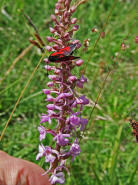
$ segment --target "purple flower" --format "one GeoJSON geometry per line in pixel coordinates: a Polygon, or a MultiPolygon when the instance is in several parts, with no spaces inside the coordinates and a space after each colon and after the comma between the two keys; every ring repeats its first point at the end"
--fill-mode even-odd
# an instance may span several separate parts
{"type": "Polygon", "coordinates": [[[70,134],[64,134],[61,133],[57,134],[54,138],[54,140],[56,140],[58,145],[63,146],[64,146],[69,143],[69,140],[66,138],[64,137],[70,137],[70,134]]]}
{"type": "Polygon", "coordinates": [[[51,119],[48,115],[42,114],[41,118],[41,122],[39,123],[47,122],[48,121],[50,125],[51,123],[51,119]]]}
{"type": "Polygon", "coordinates": [[[40,133],[40,142],[43,138],[44,140],[46,135],[46,130],[43,126],[39,126],[38,129],[38,130],[40,133]]]}
{"type": "Polygon", "coordinates": [[[49,180],[51,184],[53,184],[57,183],[64,184],[65,180],[63,172],[57,172],[59,173],[54,173],[50,178],[49,180]]]}
{"type": "Polygon", "coordinates": [[[76,85],[81,88],[83,88],[83,83],[87,82],[87,78],[86,78],[82,75],[80,79],[78,80],[77,81],[76,85]]]}
{"type": "Polygon", "coordinates": [[[48,104],[46,107],[50,110],[56,110],[54,109],[61,110],[61,107],[57,106],[53,104],[48,104]]]}
{"type": "Polygon", "coordinates": [[[36,161],[37,160],[40,158],[45,155],[45,148],[42,144],[40,145],[39,146],[39,152],[36,157],[36,161]]]}
{"type": "Polygon", "coordinates": [[[68,80],[70,80],[68,81],[72,83],[77,80],[77,77],[75,76],[70,76],[68,80]]]}
{"type": "Polygon", "coordinates": [[[80,122],[80,118],[78,117],[74,114],[70,116],[69,119],[71,125],[75,126],[79,126],[80,122]]]}
{"type": "Polygon", "coordinates": [[[47,99],[46,100],[50,102],[53,102],[54,101],[54,97],[48,94],[47,97],[47,99]]]}
{"type": "Polygon", "coordinates": [[[52,92],[48,89],[43,89],[44,94],[50,94],[52,92]]]}
{"type": "Polygon", "coordinates": [[[86,78],[82,75],[80,79],[80,80],[82,83],[87,82],[87,78],[86,78]]]}
{"type": "Polygon", "coordinates": [[[65,99],[66,97],[70,97],[74,95],[71,93],[62,93],[58,96],[57,97],[55,100],[58,101],[61,99],[65,99]]]}
{"type": "Polygon", "coordinates": [[[51,163],[53,163],[56,157],[53,155],[52,156],[52,151],[51,147],[47,146],[45,150],[46,155],[45,156],[45,161],[51,163]]]}
{"type": "Polygon", "coordinates": [[[58,158],[59,154],[58,151],[51,149],[52,148],[48,146],[44,147],[41,143],[41,145],[39,145],[39,152],[36,157],[36,161],[37,160],[43,156],[45,156],[45,161],[51,163],[53,163],[56,157],[54,157],[56,156],[52,154],[56,154],[58,158]]]}
{"type": "Polygon", "coordinates": [[[89,101],[86,97],[85,99],[85,95],[81,96],[80,99],[81,99],[83,103],[81,104],[85,105],[89,104],[89,101]]]}
{"type": "Polygon", "coordinates": [[[73,159],[71,160],[74,160],[75,156],[79,155],[81,151],[80,148],[79,144],[78,143],[78,142],[76,138],[74,142],[70,148],[70,154],[72,155],[73,159]]]}

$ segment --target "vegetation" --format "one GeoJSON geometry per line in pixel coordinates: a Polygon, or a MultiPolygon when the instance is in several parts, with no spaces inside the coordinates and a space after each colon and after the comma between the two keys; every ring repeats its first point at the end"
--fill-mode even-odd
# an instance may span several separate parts
{"type": "MultiPolygon", "coordinates": [[[[138,58],[137,53],[137,44],[135,40],[137,33],[136,11],[137,11],[136,1],[122,0],[117,1],[113,8],[114,0],[93,0],[81,5],[76,12],[74,16],[78,18],[80,27],[79,31],[73,37],[82,41],[90,38],[90,44],[88,51],[78,50],[76,55],[81,57],[87,63],[89,57],[89,60],[85,74],[88,78],[88,82],[80,93],[85,92],[91,101],[91,104],[85,109],[84,114],[87,118],[90,116],[92,108],[102,86],[102,93],[97,105],[93,112],[83,139],[81,139],[81,152],[80,156],[76,158],[74,162],[69,161],[69,167],[71,175],[67,178],[66,185],[74,184],[75,185],[135,185],[138,180],[137,170],[138,166],[137,156],[138,150],[137,144],[130,128],[128,118],[131,117],[138,120],[137,113],[136,90],[138,87],[138,82],[136,76],[138,68],[136,63],[138,58]],[[93,49],[100,32],[103,28],[109,14],[112,11],[105,29],[105,36],[98,41],[95,49],[93,49]],[[103,84],[104,80],[109,73],[109,75],[103,88],[103,84]],[[94,32],[90,31],[94,28],[98,30],[94,32]]],[[[0,17],[0,117],[0,131],[1,133],[19,96],[29,77],[40,59],[41,55],[37,48],[30,46],[29,39],[33,30],[28,29],[27,21],[23,18],[22,9],[24,9],[25,13],[30,16],[38,29],[42,38],[46,41],[46,36],[50,35],[49,26],[53,24],[50,19],[50,15],[53,13],[56,0],[40,0],[34,1],[28,0],[24,1],[20,0],[17,1],[1,0],[0,5],[1,10],[0,17]],[[23,57],[20,54],[25,50],[23,57]],[[14,68],[9,71],[10,66],[14,68]]],[[[47,77],[43,61],[25,92],[11,120],[0,145],[1,149],[13,156],[29,160],[45,168],[42,160],[38,162],[35,159],[38,151],[39,135],[37,128],[39,124],[41,113],[45,112],[45,96],[40,89],[46,88],[47,77]]],[[[48,136],[45,144],[50,144],[48,136]]],[[[79,70],[73,72],[79,75],[79,70]]]]}

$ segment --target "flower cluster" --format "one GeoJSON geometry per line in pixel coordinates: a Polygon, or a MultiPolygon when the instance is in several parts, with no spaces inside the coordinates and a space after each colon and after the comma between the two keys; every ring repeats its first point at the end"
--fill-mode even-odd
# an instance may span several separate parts
{"type": "MultiPolygon", "coordinates": [[[[82,75],[79,79],[71,73],[72,69],[76,66],[80,66],[83,64],[83,60],[80,59],[76,61],[62,61],[57,64],[50,62],[56,65],[49,65],[49,59],[43,59],[46,63],[45,69],[54,74],[48,76],[50,81],[47,83],[48,89],[43,89],[43,91],[46,96],[46,100],[48,103],[46,107],[47,109],[46,113],[42,114],[41,121],[41,126],[37,127],[40,133],[40,141],[44,140],[47,134],[51,134],[55,143],[55,149],[49,146],[39,145],[39,152],[36,158],[37,160],[44,156],[45,158],[45,162],[49,164],[49,169],[45,172],[50,174],[50,180],[51,184],[64,184],[65,180],[63,171],[68,171],[66,164],[66,160],[70,157],[72,157],[72,161],[80,152],[80,147],[78,142],[77,133],[78,130],[82,131],[85,127],[88,122],[88,120],[82,117],[83,106],[89,104],[88,99],[83,95],[79,96],[75,90],[76,85],[79,88],[83,88],[83,84],[88,80],[82,75]],[[56,125],[54,129],[50,129],[50,126],[52,123],[55,119],[54,124],[56,120],[56,125]]],[[[76,23],[78,18],[71,18],[76,9],[78,5],[72,5],[72,0],[58,0],[55,6],[55,15],[51,15],[51,18],[54,23],[54,27],[50,27],[50,31],[54,36],[47,36],[47,41],[49,42],[49,46],[45,46],[46,50],[55,52],[72,44],[76,44],[76,49],[81,47],[79,40],[72,40],[73,34],[79,27],[76,23]]]]}

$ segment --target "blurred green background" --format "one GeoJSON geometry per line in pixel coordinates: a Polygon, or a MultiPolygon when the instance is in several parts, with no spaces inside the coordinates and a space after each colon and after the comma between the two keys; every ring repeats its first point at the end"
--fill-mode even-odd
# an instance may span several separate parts
{"type": "MultiPolygon", "coordinates": [[[[136,13],[138,8],[136,0],[117,0],[105,30],[105,37],[100,39],[94,51],[93,48],[100,31],[101,31],[114,2],[113,0],[89,0],[88,2],[79,6],[73,17],[78,17],[79,30],[74,36],[75,39],[79,39],[82,44],[85,39],[90,39],[90,45],[88,51],[78,50],[76,54],[86,62],[91,55],[90,61],[87,66],[86,74],[88,81],[83,90],[78,89],[79,93],[85,94],[91,101],[90,105],[85,108],[84,112],[84,116],[89,118],[90,113],[104,79],[111,68],[112,72],[108,78],[103,90],[102,95],[93,113],[85,136],[81,141],[81,154],[77,157],[73,163],[69,160],[68,164],[71,175],[67,176],[66,185],[135,185],[138,180],[138,175],[137,171],[138,163],[137,157],[138,151],[137,143],[131,133],[132,131],[127,120],[129,117],[138,120],[136,113],[138,109],[138,105],[136,93],[138,86],[137,74],[138,70],[137,62],[138,58],[135,39],[137,34],[138,23],[136,21],[136,13]],[[121,43],[125,42],[126,50],[120,50],[121,43]],[[92,32],[91,28],[97,28],[98,32],[92,32]],[[116,61],[114,66],[112,61],[116,61]]],[[[41,56],[36,47],[31,48],[17,61],[12,70],[8,74],[8,69],[23,50],[30,46],[29,39],[31,35],[30,31],[22,14],[22,8],[28,16],[29,15],[39,30],[41,37],[45,40],[46,36],[50,36],[49,27],[53,25],[50,19],[50,15],[54,13],[54,9],[56,0],[11,0],[0,0],[0,6],[1,10],[0,15],[0,105],[0,132],[2,132],[5,124],[9,117],[15,103],[25,84],[39,60],[41,56]]],[[[38,151],[39,139],[39,134],[37,130],[40,120],[40,115],[46,111],[45,95],[41,94],[41,89],[46,88],[47,77],[43,62],[39,68],[25,93],[12,118],[1,143],[0,148],[13,156],[29,160],[41,166],[45,169],[46,167],[42,160],[36,162],[35,158],[38,151]]],[[[79,74],[80,67],[78,68],[72,73],[79,74]]],[[[51,144],[48,136],[45,144],[51,144]]],[[[75,0],[71,1],[75,4],[75,0]]]]}

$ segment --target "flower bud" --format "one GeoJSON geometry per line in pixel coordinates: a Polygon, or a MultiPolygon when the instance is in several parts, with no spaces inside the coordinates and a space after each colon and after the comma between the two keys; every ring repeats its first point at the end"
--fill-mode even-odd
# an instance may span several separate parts
{"type": "Polygon", "coordinates": [[[58,15],[59,15],[59,10],[57,9],[55,9],[55,14],[58,15]]]}
{"type": "Polygon", "coordinates": [[[53,102],[54,100],[53,96],[52,96],[48,94],[47,97],[46,101],[53,102]]]}
{"type": "Polygon", "coordinates": [[[57,80],[57,75],[49,75],[48,78],[54,81],[57,80]]]}
{"type": "Polygon", "coordinates": [[[54,33],[55,31],[55,29],[51,27],[49,29],[51,33],[54,33]]]}
{"type": "Polygon", "coordinates": [[[55,7],[56,9],[60,9],[61,8],[61,4],[60,3],[56,3],[55,7]]]}
{"type": "Polygon", "coordinates": [[[52,21],[58,22],[57,21],[56,16],[52,14],[51,17],[52,21]]]}
{"type": "Polygon", "coordinates": [[[50,52],[52,51],[52,47],[50,46],[46,46],[45,49],[50,52]]]}
{"type": "Polygon", "coordinates": [[[46,107],[50,110],[54,110],[55,109],[55,105],[53,104],[48,104],[46,107]]]}
{"type": "Polygon", "coordinates": [[[70,9],[70,12],[73,13],[76,11],[76,6],[72,6],[70,9]]]}
{"type": "Polygon", "coordinates": [[[44,62],[49,63],[49,61],[47,57],[46,59],[45,57],[44,62]]]}
{"type": "Polygon", "coordinates": [[[68,15],[68,11],[65,11],[63,15],[64,16],[64,20],[68,15]]]}
{"type": "Polygon", "coordinates": [[[73,27],[73,31],[77,31],[79,29],[79,25],[74,25],[73,27]]]}
{"type": "Polygon", "coordinates": [[[59,69],[55,69],[54,72],[54,74],[59,74],[60,72],[60,70],[59,69]]]}
{"type": "Polygon", "coordinates": [[[73,18],[71,21],[72,24],[75,24],[77,22],[77,18],[73,18]]]}
{"type": "Polygon", "coordinates": [[[126,49],[125,43],[121,43],[121,49],[124,50],[126,49]]]}
{"type": "Polygon", "coordinates": [[[50,94],[51,92],[51,90],[47,89],[46,89],[41,90],[45,93],[43,94],[50,94]]]}
{"type": "Polygon", "coordinates": [[[100,34],[101,38],[104,38],[105,36],[105,32],[101,32],[100,34]]]}
{"type": "Polygon", "coordinates": [[[52,42],[54,39],[52,37],[48,36],[46,38],[48,42],[52,42]]]}
{"type": "Polygon", "coordinates": [[[76,66],[81,66],[82,65],[84,61],[81,59],[80,59],[75,62],[76,66]]]}
{"type": "Polygon", "coordinates": [[[64,38],[69,37],[69,33],[67,31],[64,35],[64,38]]]}
{"type": "Polygon", "coordinates": [[[75,76],[70,76],[68,79],[70,83],[71,81],[71,83],[77,80],[77,77],[75,76]]]}
{"type": "Polygon", "coordinates": [[[63,0],[58,0],[58,3],[63,3],[65,1],[63,0]]]}
{"type": "Polygon", "coordinates": [[[44,67],[47,71],[51,71],[52,70],[52,66],[47,65],[44,67]]]}
{"type": "Polygon", "coordinates": [[[48,82],[47,85],[49,87],[53,87],[54,83],[52,82],[48,82]]]}
{"type": "Polygon", "coordinates": [[[57,50],[61,49],[59,47],[59,45],[55,45],[57,44],[53,45],[53,49],[57,50]]]}

